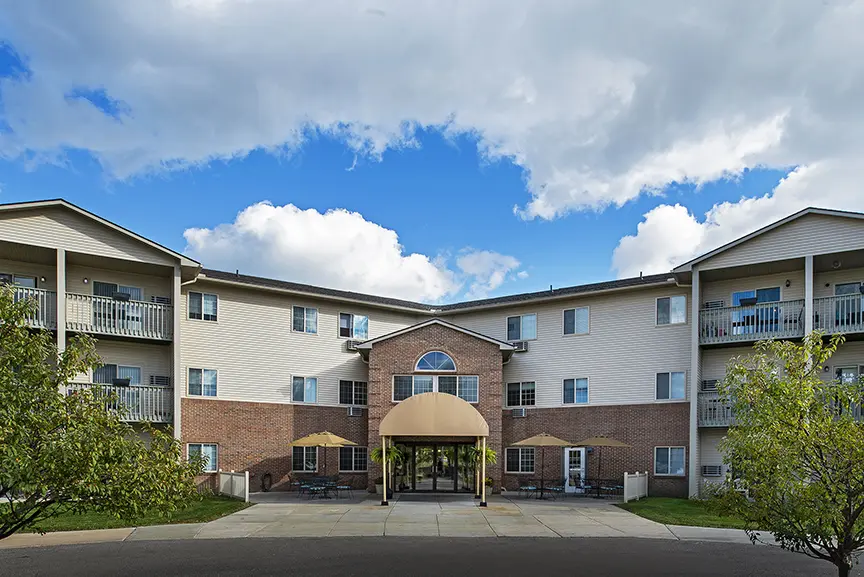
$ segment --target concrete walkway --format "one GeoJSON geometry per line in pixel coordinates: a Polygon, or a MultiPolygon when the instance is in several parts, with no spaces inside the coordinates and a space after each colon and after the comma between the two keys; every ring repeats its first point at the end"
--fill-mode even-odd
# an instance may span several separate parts
{"type": "Polygon", "coordinates": [[[540,501],[491,497],[487,508],[480,508],[471,496],[403,496],[392,500],[390,507],[383,507],[373,498],[350,502],[338,501],[322,502],[277,495],[264,499],[277,502],[261,503],[209,523],[166,525],[96,531],[57,532],[44,535],[17,534],[0,542],[0,548],[43,546],[111,541],[206,539],[277,537],[439,536],[446,537],[631,537],[659,539],[749,543],[746,533],[740,530],[669,526],[648,520],[623,510],[608,502],[584,499],[540,501]]]}

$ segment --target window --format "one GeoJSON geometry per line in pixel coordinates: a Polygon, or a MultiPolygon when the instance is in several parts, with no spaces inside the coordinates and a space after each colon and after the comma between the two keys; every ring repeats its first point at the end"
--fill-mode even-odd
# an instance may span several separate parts
{"type": "Polygon", "coordinates": [[[368,316],[340,313],[339,318],[339,336],[354,339],[364,340],[368,338],[368,316]]]}
{"type": "Polygon", "coordinates": [[[317,322],[318,310],[314,308],[310,308],[298,306],[294,306],[293,311],[292,330],[296,332],[304,332],[310,334],[317,334],[317,322]]]}
{"type": "Polygon", "coordinates": [[[113,384],[115,379],[128,379],[130,385],[141,385],[141,367],[126,366],[111,364],[107,364],[94,369],[93,374],[93,382],[100,384],[113,384]]]}
{"type": "Polygon", "coordinates": [[[535,382],[523,382],[519,383],[507,383],[507,406],[511,407],[520,406],[533,406],[535,403],[535,382]]]}
{"type": "Polygon", "coordinates": [[[191,443],[187,445],[187,453],[188,457],[192,457],[203,456],[205,460],[204,472],[216,472],[218,469],[218,444],[191,443]]]}
{"type": "Polygon", "coordinates": [[[292,380],[292,401],[302,403],[317,403],[317,378],[311,377],[294,376],[292,380]]]}
{"type": "Polygon", "coordinates": [[[654,475],[660,475],[685,476],[685,447],[655,447],[655,458],[654,475]]]}
{"type": "Polygon", "coordinates": [[[665,373],[658,373],[656,376],[656,400],[679,399],[684,399],[686,396],[686,380],[684,372],[669,372],[665,373]]]}
{"type": "Polygon", "coordinates": [[[417,371],[455,371],[456,369],[455,364],[451,357],[442,352],[433,351],[423,355],[417,363],[416,368],[417,371]]]}
{"type": "Polygon", "coordinates": [[[209,321],[217,321],[218,295],[195,292],[188,292],[188,318],[193,319],[209,321]]]}
{"type": "Polygon", "coordinates": [[[339,452],[339,472],[367,472],[367,447],[340,447],[339,452]]]}
{"type": "Polygon", "coordinates": [[[304,447],[296,446],[292,448],[292,470],[296,472],[317,472],[317,447],[304,447]]]}
{"type": "Polygon", "coordinates": [[[534,473],[535,448],[531,447],[518,447],[516,448],[506,448],[506,473],[534,473]]]}
{"type": "Polygon", "coordinates": [[[589,333],[589,307],[582,307],[573,309],[566,309],[563,313],[563,328],[564,335],[577,335],[589,333]]]}
{"type": "Polygon", "coordinates": [[[217,370],[190,368],[188,372],[188,395],[192,396],[217,397],[217,370]]]}
{"type": "Polygon", "coordinates": [[[402,375],[393,377],[393,401],[402,401],[414,395],[436,391],[457,396],[470,403],[477,403],[479,399],[479,377],[473,376],[440,375],[436,376],[430,375],[402,375]]]}
{"type": "Polygon", "coordinates": [[[475,376],[458,376],[458,387],[457,396],[470,403],[475,403],[479,402],[479,377],[475,376]]]}
{"type": "Polygon", "coordinates": [[[367,405],[368,391],[368,387],[367,382],[359,381],[339,380],[339,403],[345,405],[367,405]]]}
{"type": "Polygon", "coordinates": [[[37,280],[35,276],[20,275],[8,273],[0,273],[0,284],[11,284],[19,287],[28,288],[37,288],[37,280]]]}
{"type": "Polygon", "coordinates": [[[580,378],[578,379],[565,379],[563,383],[563,404],[584,404],[588,403],[588,378],[580,378]]]}
{"type": "Polygon", "coordinates": [[[677,324],[686,323],[686,296],[674,296],[658,298],[656,302],[656,325],[662,325],[677,324]]]}
{"type": "Polygon", "coordinates": [[[536,314],[524,314],[526,315],[507,317],[507,341],[513,341],[532,340],[537,338],[537,323],[536,314]]]}

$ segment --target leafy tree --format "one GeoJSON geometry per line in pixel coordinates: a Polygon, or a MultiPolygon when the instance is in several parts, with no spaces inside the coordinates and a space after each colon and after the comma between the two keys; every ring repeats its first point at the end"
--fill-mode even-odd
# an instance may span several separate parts
{"type": "Polygon", "coordinates": [[[837,336],[825,343],[820,333],[812,333],[800,344],[780,341],[760,342],[755,347],[755,354],[733,361],[721,386],[721,395],[730,402],[735,419],[720,447],[733,474],[716,490],[714,505],[723,512],[737,514],[748,523],[751,541],[761,540],[759,531],[770,531],[780,547],[833,563],[842,577],[848,575],[864,542],[864,425],[861,420],[862,382],[823,378],[823,367],[844,340],[837,336]]]}
{"type": "Polygon", "coordinates": [[[67,396],[67,385],[73,377],[99,364],[93,339],[83,336],[72,338],[64,352],[59,355],[51,333],[27,328],[26,319],[35,311],[35,302],[29,299],[17,299],[12,288],[3,285],[0,289],[0,500],[0,540],[26,527],[39,528],[39,523],[52,516],[69,512],[102,511],[130,520],[154,510],[167,515],[198,497],[193,475],[202,470],[202,460],[185,461],[179,442],[166,432],[144,425],[150,436],[149,445],[109,407],[119,407],[117,400],[98,393],[96,388],[85,388],[67,396]]]}

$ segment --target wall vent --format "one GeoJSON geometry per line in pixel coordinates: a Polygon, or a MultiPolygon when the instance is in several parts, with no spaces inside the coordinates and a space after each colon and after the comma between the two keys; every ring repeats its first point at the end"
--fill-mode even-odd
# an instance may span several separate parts
{"type": "Polygon", "coordinates": [[[363,415],[363,408],[359,407],[352,406],[347,408],[347,413],[349,417],[359,417],[363,415]]]}
{"type": "Polygon", "coordinates": [[[346,350],[349,351],[358,351],[357,346],[361,344],[364,341],[356,340],[347,340],[346,343],[346,350]]]}
{"type": "Polygon", "coordinates": [[[711,391],[717,391],[718,385],[718,379],[710,379],[708,380],[702,380],[701,385],[701,390],[706,392],[711,391]]]}
{"type": "Polygon", "coordinates": [[[149,300],[153,303],[165,305],[171,305],[171,298],[164,296],[151,296],[149,300]]]}
{"type": "Polygon", "coordinates": [[[511,410],[511,413],[512,417],[517,418],[523,418],[527,416],[527,409],[523,407],[519,407],[511,410]]]}
{"type": "Polygon", "coordinates": [[[726,305],[723,300],[713,300],[705,302],[704,307],[706,309],[713,309],[722,308],[726,305]]]}
{"type": "Polygon", "coordinates": [[[722,476],[722,465],[702,465],[702,476],[707,477],[718,477],[722,476]]]}
{"type": "Polygon", "coordinates": [[[151,386],[160,386],[167,387],[171,386],[171,379],[169,376],[151,375],[149,381],[151,386]]]}

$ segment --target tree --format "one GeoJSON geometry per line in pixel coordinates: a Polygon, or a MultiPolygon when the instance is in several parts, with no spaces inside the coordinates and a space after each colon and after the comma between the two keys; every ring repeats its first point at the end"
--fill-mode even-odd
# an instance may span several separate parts
{"type": "Polygon", "coordinates": [[[0,540],[26,527],[38,528],[45,519],[68,512],[100,511],[131,520],[153,509],[167,515],[199,497],[193,477],[203,469],[200,458],[187,462],[183,457],[179,442],[166,432],[144,425],[150,436],[150,443],[145,443],[137,432],[121,420],[117,401],[99,393],[94,386],[67,395],[67,384],[76,376],[100,364],[92,337],[80,336],[70,339],[66,350],[59,356],[51,332],[28,329],[26,319],[36,308],[31,299],[17,299],[12,287],[2,286],[0,290],[0,499],[0,540]]]}
{"type": "Polygon", "coordinates": [[[779,341],[759,342],[752,356],[732,361],[720,389],[721,396],[731,404],[735,419],[720,447],[733,473],[715,491],[714,506],[724,512],[737,514],[748,522],[747,532],[752,541],[761,540],[759,531],[770,531],[780,547],[833,563],[842,577],[848,575],[864,542],[864,425],[861,420],[862,386],[861,381],[823,378],[823,368],[842,342],[843,337],[835,337],[825,344],[820,333],[812,333],[800,344],[779,341]]]}

